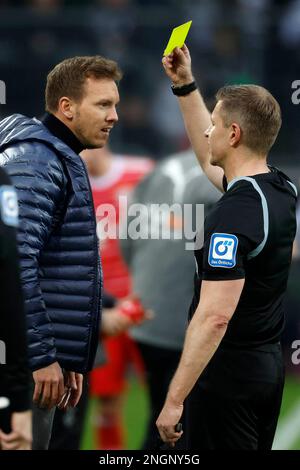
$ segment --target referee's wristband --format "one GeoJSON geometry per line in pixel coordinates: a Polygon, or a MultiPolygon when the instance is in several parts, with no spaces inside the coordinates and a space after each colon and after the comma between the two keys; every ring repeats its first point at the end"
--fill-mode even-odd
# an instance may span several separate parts
{"type": "Polygon", "coordinates": [[[191,82],[191,83],[181,86],[172,85],[171,88],[172,91],[174,95],[179,96],[185,96],[189,94],[198,88],[197,85],[196,81],[191,82]]]}

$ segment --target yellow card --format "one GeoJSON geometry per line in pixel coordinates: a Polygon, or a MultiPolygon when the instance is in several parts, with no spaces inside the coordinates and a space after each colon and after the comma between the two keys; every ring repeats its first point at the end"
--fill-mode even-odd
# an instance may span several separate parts
{"type": "Polygon", "coordinates": [[[163,55],[166,56],[168,55],[177,47],[181,48],[182,47],[184,43],[190,28],[192,21],[189,21],[173,29],[173,30],[166,48],[163,55]]]}

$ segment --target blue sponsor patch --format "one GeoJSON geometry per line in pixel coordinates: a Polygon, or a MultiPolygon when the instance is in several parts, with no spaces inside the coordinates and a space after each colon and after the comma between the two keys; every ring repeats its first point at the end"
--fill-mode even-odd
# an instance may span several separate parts
{"type": "Polygon", "coordinates": [[[235,235],[223,233],[214,233],[211,237],[209,251],[208,259],[209,265],[213,267],[232,268],[236,265],[236,255],[238,244],[238,239],[235,235]]]}
{"type": "Polygon", "coordinates": [[[16,227],[18,226],[18,205],[17,194],[15,190],[12,186],[6,185],[0,186],[0,213],[1,219],[5,225],[16,227]]]}

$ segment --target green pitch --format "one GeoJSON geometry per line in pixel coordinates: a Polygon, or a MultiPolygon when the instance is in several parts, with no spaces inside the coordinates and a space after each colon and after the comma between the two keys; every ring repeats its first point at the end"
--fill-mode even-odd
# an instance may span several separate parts
{"type": "MultiPolygon", "coordinates": [[[[132,450],[139,449],[142,443],[148,414],[148,396],[145,387],[138,383],[135,378],[130,378],[129,385],[126,395],[126,399],[124,411],[124,420],[127,431],[127,444],[126,448],[132,450]]],[[[300,450],[300,419],[293,424],[297,410],[300,414],[300,377],[287,376],[281,412],[277,431],[283,430],[285,449],[300,450]]],[[[92,434],[92,420],[95,415],[95,402],[91,399],[86,420],[82,443],[82,450],[95,449],[92,434]]],[[[284,441],[278,441],[280,445],[284,441]]]]}

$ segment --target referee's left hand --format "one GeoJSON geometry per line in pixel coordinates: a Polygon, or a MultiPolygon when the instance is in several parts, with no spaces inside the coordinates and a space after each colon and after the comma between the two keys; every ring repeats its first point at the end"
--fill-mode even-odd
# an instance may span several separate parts
{"type": "Polygon", "coordinates": [[[175,432],[175,427],[179,422],[183,412],[183,404],[176,404],[172,403],[167,400],[156,422],[157,427],[161,438],[163,442],[167,443],[174,448],[176,442],[179,440],[183,433],[183,431],[179,432],[175,432]]]}

